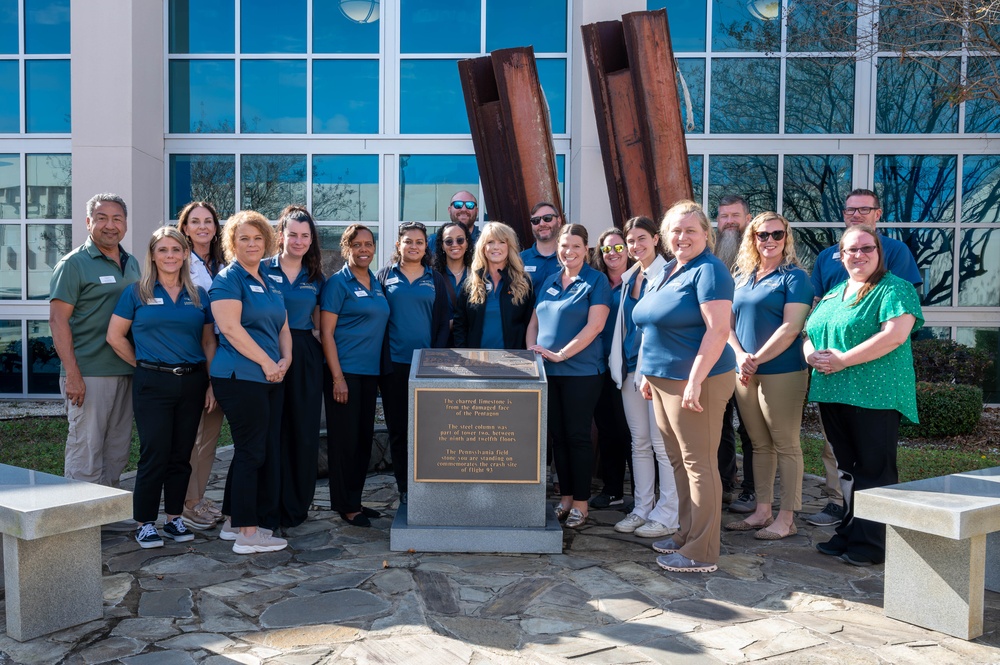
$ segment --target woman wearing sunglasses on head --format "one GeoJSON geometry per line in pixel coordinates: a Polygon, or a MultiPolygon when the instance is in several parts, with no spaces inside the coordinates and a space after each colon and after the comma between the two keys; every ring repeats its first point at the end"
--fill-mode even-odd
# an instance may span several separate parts
{"type": "Polygon", "coordinates": [[[444,276],[450,302],[453,309],[456,308],[458,295],[468,275],[468,269],[472,262],[473,246],[469,232],[465,226],[457,222],[447,222],[439,228],[438,232],[431,236],[433,243],[433,256],[432,265],[435,270],[444,276]]]}
{"type": "Polygon", "coordinates": [[[453,327],[455,346],[461,348],[524,349],[526,331],[534,306],[534,295],[531,281],[525,270],[518,251],[519,247],[516,234],[512,228],[499,222],[491,222],[486,225],[476,246],[470,275],[459,295],[453,327]]]}
{"type": "Polygon", "coordinates": [[[394,473],[401,503],[406,503],[408,483],[408,381],[414,350],[426,348],[447,348],[450,331],[451,309],[444,277],[430,268],[425,225],[419,222],[405,222],[400,225],[391,263],[376,274],[391,308],[383,349],[384,371],[379,383],[388,433],[394,473]]]}

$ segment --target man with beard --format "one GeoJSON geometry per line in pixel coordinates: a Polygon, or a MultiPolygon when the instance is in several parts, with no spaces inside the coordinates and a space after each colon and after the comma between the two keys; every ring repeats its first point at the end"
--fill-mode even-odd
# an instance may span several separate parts
{"type": "MultiPolygon", "coordinates": [[[[752,513],[756,507],[755,489],[752,462],[752,444],[741,418],[738,430],[743,449],[743,480],[739,497],[733,500],[737,481],[736,448],[736,432],[733,427],[733,414],[739,415],[734,395],[728,402],[724,416],[722,433],[718,453],[718,464],[723,487],[723,503],[729,503],[729,511],[739,513],[752,513]]],[[[717,234],[714,253],[731,271],[735,263],[745,229],[751,218],[747,202],[740,195],[723,196],[719,203],[717,213],[717,234]]]]}
{"type": "Polygon", "coordinates": [[[525,267],[525,272],[531,277],[533,288],[538,288],[548,276],[557,272],[560,268],[556,252],[559,232],[562,225],[562,219],[554,205],[548,202],[539,202],[530,211],[530,221],[535,242],[533,246],[522,251],[520,255],[525,267]]]}
{"type": "MultiPolygon", "coordinates": [[[[480,230],[476,225],[478,214],[478,203],[476,197],[470,192],[462,190],[454,194],[448,206],[450,221],[464,226],[469,232],[471,245],[474,247],[480,235],[480,230]]],[[[436,246],[436,232],[428,237],[427,242],[428,253],[432,256],[436,246]]]]}

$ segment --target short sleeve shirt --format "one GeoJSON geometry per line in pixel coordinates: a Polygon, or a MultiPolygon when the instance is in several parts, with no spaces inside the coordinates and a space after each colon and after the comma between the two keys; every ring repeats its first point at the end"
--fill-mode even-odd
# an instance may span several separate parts
{"type": "Polygon", "coordinates": [[[197,305],[183,286],[175,303],[158,281],[154,284],[153,297],[143,302],[140,296],[138,284],[132,284],[123,292],[114,311],[115,315],[132,322],[131,330],[135,348],[136,359],[144,362],[176,365],[203,363],[206,359],[202,345],[203,326],[214,323],[211,311],[209,296],[202,287],[195,287],[200,298],[197,305]]]}
{"type": "MultiPolygon", "coordinates": [[[[669,274],[678,263],[674,259],[665,266],[663,274],[652,279],[645,293],[633,310],[633,321],[641,332],[642,374],[673,380],[687,380],[707,328],[700,309],[701,304],[717,300],[733,301],[734,281],[725,265],[706,248],[700,255],[680,268],[674,275],[669,274]]],[[[720,357],[707,375],[714,376],[735,369],[735,352],[726,344],[720,357]]]]}
{"type": "MultiPolygon", "coordinates": [[[[811,276],[811,280],[816,297],[822,297],[834,287],[848,279],[848,274],[842,264],[838,244],[821,251],[817,258],[811,276]]],[[[922,285],[923,281],[912,253],[906,244],[898,240],[879,234],[885,257],[886,268],[893,274],[916,286],[922,285]]]]}
{"type": "Polygon", "coordinates": [[[525,273],[528,274],[532,281],[532,285],[536,292],[539,290],[539,286],[545,282],[550,276],[560,271],[560,267],[556,253],[549,255],[543,255],[538,252],[536,244],[529,248],[522,251],[520,256],[524,264],[525,273]]]}
{"type": "MultiPolygon", "coordinates": [[[[796,303],[812,306],[814,292],[808,275],[803,269],[795,266],[774,270],[758,280],[752,278],[735,289],[733,308],[736,336],[742,348],[749,353],[756,353],[783,323],[785,304],[796,303]]],[[[760,365],[756,373],[762,375],[788,373],[802,370],[807,368],[802,351],[803,340],[797,336],[790,346],[779,355],[760,365]]]]}
{"type": "MultiPolygon", "coordinates": [[[[585,264],[579,273],[566,288],[562,288],[562,272],[557,273],[546,279],[537,292],[535,310],[538,320],[537,344],[554,352],[558,352],[581,332],[587,323],[591,306],[602,305],[611,309],[611,290],[609,281],[603,273],[585,264]]],[[[603,335],[599,333],[589,345],[562,362],[545,362],[546,374],[554,376],[581,376],[596,375],[606,371],[607,357],[603,355],[603,335]]]]}
{"type": "MultiPolygon", "coordinates": [[[[879,332],[882,324],[890,319],[906,314],[916,316],[915,331],[924,323],[918,296],[913,285],[889,272],[857,305],[854,295],[843,298],[846,284],[839,285],[818,302],[806,324],[806,331],[814,348],[818,350],[831,349],[846,351],[864,342],[879,332]]],[[[910,341],[908,336],[904,343],[880,358],[830,374],[812,372],[809,396],[811,401],[846,404],[871,409],[895,409],[912,422],[917,423],[915,375],[910,341]]]]}
{"type": "Polygon", "coordinates": [[[337,315],[334,337],[342,373],[375,376],[379,375],[381,351],[390,313],[390,307],[381,285],[369,269],[370,288],[365,288],[346,264],[342,269],[330,277],[324,285],[320,304],[321,310],[337,315]]]}
{"type": "MultiPolygon", "coordinates": [[[[263,284],[248,273],[238,262],[234,261],[222,270],[215,278],[209,293],[212,303],[224,300],[239,300],[242,304],[241,325],[266,354],[276,363],[280,358],[279,334],[286,320],[286,312],[282,294],[271,280],[264,278],[263,284]]],[[[239,353],[225,336],[221,333],[218,348],[210,368],[210,377],[231,378],[266,383],[267,379],[260,365],[239,353]]]]}
{"type": "Polygon", "coordinates": [[[55,267],[50,282],[51,299],[66,302],[74,307],[69,323],[72,332],[75,357],[83,376],[119,376],[132,374],[133,368],[118,356],[106,341],[107,331],[111,316],[123,291],[130,285],[138,281],[141,271],[137,260],[119,247],[125,266],[105,256],[88,236],[85,243],[62,258],[55,267]]]}
{"type": "Polygon", "coordinates": [[[436,292],[433,273],[430,267],[425,267],[424,273],[411,283],[402,272],[397,262],[390,269],[383,285],[390,308],[388,330],[391,361],[395,363],[411,364],[413,350],[431,347],[433,305],[435,300],[436,292]]]}
{"type": "Polygon", "coordinates": [[[280,265],[279,257],[275,256],[262,261],[260,265],[260,271],[282,294],[288,316],[289,328],[295,330],[313,330],[314,324],[312,316],[315,309],[319,304],[320,296],[324,281],[322,275],[318,280],[309,281],[306,267],[302,267],[294,282],[289,282],[280,265]]]}

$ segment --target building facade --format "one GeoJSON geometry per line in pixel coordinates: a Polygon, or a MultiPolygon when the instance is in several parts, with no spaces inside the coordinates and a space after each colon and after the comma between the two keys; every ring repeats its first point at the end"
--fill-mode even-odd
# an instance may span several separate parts
{"type": "MultiPolygon", "coordinates": [[[[740,193],[756,212],[776,209],[794,222],[800,254],[806,264],[840,236],[842,200],[852,187],[874,187],[883,199],[885,233],[908,242],[924,276],[923,301],[929,334],[1000,352],[1000,107],[993,102],[943,102],[933,70],[941,59],[900,60],[898,52],[873,50],[860,59],[822,35],[859,26],[823,26],[824,15],[806,3],[741,0],[284,0],[0,0],[0,397],[56,395],[59,366],[47,324],[48,281],[56,260],[86,237],[84,202],[97,191],[117,191],[129,202],[128,249],[142,252],[150,233],[193,198],[212,200],[224,217],[240,208],[256,208],[272,218],[288,203],[305,203],[320,223],[328,271],[339,263],[339,236],[350,221],[362,221],[377,230],[381,262],[387,260],[400,221],[442,222],[452,193],[480,188],[456,62],[504,47],[532,45],[550,113],[566,217],[597,232],[609,225],[610,211],[578,26],[620,17],[623,12],[667,7],[673,46],[690,106],[682,103],[695,196],[711,213],[723,194],[740,193]]],[[[971,76],[987,62],[979,53],[963,51],[948,58],[971,76]]],[[[987,383],[990,401],[999,402],[995,375],[987,383]]]]}

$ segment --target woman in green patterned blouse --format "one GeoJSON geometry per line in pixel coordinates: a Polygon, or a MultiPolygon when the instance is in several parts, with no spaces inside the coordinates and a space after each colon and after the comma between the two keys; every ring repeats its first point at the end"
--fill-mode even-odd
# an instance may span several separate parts
{"type": "Polygon", "coordinates": [[[840,258],[850,278],[832,289],[817,304],[806,325],[804,351],[807,363],[813,368],[809,399],[818,403],[824,428],[836,455],[847,509],[846,516],[830,541],[816,545],[820,553],[839,557],[849,564],[863,566],[884,561],[885,525],[853,517],[853,491],[898,483],[896,455],[900,417],[917,422],[915,378],[909,335],[924,323],[917,292],[910,283],[886,271],[881,243],[873,227],[858,225],[846,230],[840,241],[840,258]]]}

